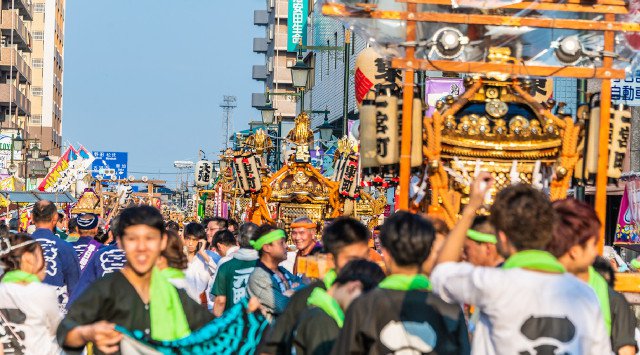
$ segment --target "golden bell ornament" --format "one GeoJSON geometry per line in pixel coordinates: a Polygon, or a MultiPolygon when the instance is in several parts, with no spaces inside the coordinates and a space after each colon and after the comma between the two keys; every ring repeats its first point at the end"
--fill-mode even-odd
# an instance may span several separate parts
{"type": "Polygon", "coordinates": [[[557,180],[562,180],[566,176],[568,172],[566,168],[561,166],[557,168],[555,174],[557,180]]]}
{"type": "Polygon", "coordinates": [[[440,165],[440,161],[436,159],[437,160],[430,160],[428,163],[428,170],[429,174],[435,174],[439,169],[440,165]]]}

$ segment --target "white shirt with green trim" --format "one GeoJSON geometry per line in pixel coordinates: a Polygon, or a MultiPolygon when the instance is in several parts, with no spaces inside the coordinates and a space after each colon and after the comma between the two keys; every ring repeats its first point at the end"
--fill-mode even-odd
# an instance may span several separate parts
{"type": "Polygon", "coordinates": [[[554,354],[606,355],[611,353],[610,340],[606,330],[596,295],[588,285],[570,274],[555,274],[531,271],[518,268],[506,270],[497,268],[475,267],[468,263],[450,263],[439,264],[433,271],[431,277],[434,292],[447,302],[474,305],[480,313],[480,319],[473,337],[472,354],[494,355],[501,354],[519,354],[523,355],[554,354]]]}

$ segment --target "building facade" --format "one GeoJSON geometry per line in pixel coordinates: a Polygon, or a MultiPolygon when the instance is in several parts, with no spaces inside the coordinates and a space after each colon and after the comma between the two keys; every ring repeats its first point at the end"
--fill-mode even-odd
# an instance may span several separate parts
{"type": "MultiPolygon", "coordinates": [[[[339,19],[322,16],[321,7],[318,0],[312,0],[314,4],[309,15],[308,46],[315,47],[336,48],[332,50],[310,50],[307,55],[307,60],[313,68],[309,83],[309,88],[305,101],[305,109],[309,111],[329,111],[328,117],[330,122],[334,127],[334,133],[338,136],[342,135],[344,120],[344,95],[348,95],[347,116],[350,120],[357,118],[357,108],[355,96],[354,81],[355,64],[358,54],[367,47],[367,42],[358,35],[351,33],[350,39],[348,77],[348,85],[346,94],[344,89],[345,61],[347,54],[343,51],[345,40],[345,26],[339,19]]],[[[324,122],[324,114],[314,114],[312,118],[312,125],[314,129],[324,122]]]]}
{"type": "Polygon", "coordinates": [[[28,132],[31,137],[36,138],[41,142],[41,149],[49,152],[50,155],[59,156],[62,143],[63,83],[64,59],[65,0],[34,0],[34,14],[31,29],[33,37],[33,51],[31,57],[33,77],[31,92],[32,111],[28,126],[28,132]]]}
{"type": "Polygon", "coordinates": [[[26,122],[31,114],[32,105],[30,97],[30,89],[33,78],[31,65],[32,37],[30,29],[30,23],[33,17],[33,5],[27,0],[1,0],[0,29],[1,33],[0,46],[0,127],[6,135],[17,135],[19,129],[24,128],[26,122]]]}
{"type": "MultiPolygon", "coordinates": [[[[252,75],[253,79],[264,82],[264,88],[274,93],[286,93],[295,94],[296,90],[292,85],[291,72],[289,68],[295,64],[296,58],[296,53],[287,51],[288,7],[288,0],[266,0],[266,9],[254,10],[254,25],[264,27],[266,36],[253,39],[253,52],[264,54],[265,58],[264,63],[253,66],[252,75]]],[[[292,120],[296,114],[296,97],[279,95],[270,97],[277,116],[281,116],[283,120],[292,120]]],[[[252,94],[252,106],[257,108],[265,105],[266,100],[264,92],[252,94]]]]}

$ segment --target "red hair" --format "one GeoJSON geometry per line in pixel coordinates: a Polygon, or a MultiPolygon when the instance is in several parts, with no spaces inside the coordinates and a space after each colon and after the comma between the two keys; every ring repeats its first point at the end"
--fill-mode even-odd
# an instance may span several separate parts
{"type": "Polygon", "coordinates": [[[553,202],[553,208],[559,217],[553,227],[553,237],[546,250],[558,258],[568,252],[570,248],[576,245],[584,246],[591,238],[598,238],[601,223],[594,209],[589,205],[572,198],[561,200],[553,202]]]}

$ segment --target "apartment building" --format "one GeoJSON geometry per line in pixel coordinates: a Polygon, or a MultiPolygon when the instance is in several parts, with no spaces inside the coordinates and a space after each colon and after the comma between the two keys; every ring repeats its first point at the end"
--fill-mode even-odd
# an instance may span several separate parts
{"type": "MultiPolygon", "coordinates": [[[[266,9],[254,10],[254,25],[265,27],[265,36],[253,39],[253,52],[264,54],[265,58],[264,63],[253,66],[252,75],[253,79],[264,82],[264,87],[275,93],[297,93],[292,84],[291,72],[289,68],[295,64],[296,58],[296,52],[287,52],[288,4],[288,0],[266,0],[266,9]]],[[[284,120],[289,120],[294,118],[296,114],[296,102],[295,97],[283,96],[271,96],[273,107],[277,109],[276,115],[281,115],[284,120]]],[[[252,106],[257,108],[265,105],[265,97],[264,92],[252,94],[252,106]]]]}
{"type": "Polygon", "coordinates": [[[60,156],[62,141],[63,83],[64,59],[65,0],[33,0],[33,20],[31,24],[31,31],[33,38],[33,43],[31,56],[32,76],[32,83],[30,93],[32,105],[31,116],[28,122],[28,132],[31,137],[39,139],[42,150],[48,151],[50,155],[60,156]]]}
{"type": "Polygon", "coordinates": [[[29,0],[2,0],[0,14],[0,128],[5,135],[17,135],[20,129],[23,129],[31,113],[32,105],[30,97],[31,86],[33,78],[31,65],[32,37],[30,30],[30,23],[33,17],[33,6],[29,0]]]}

